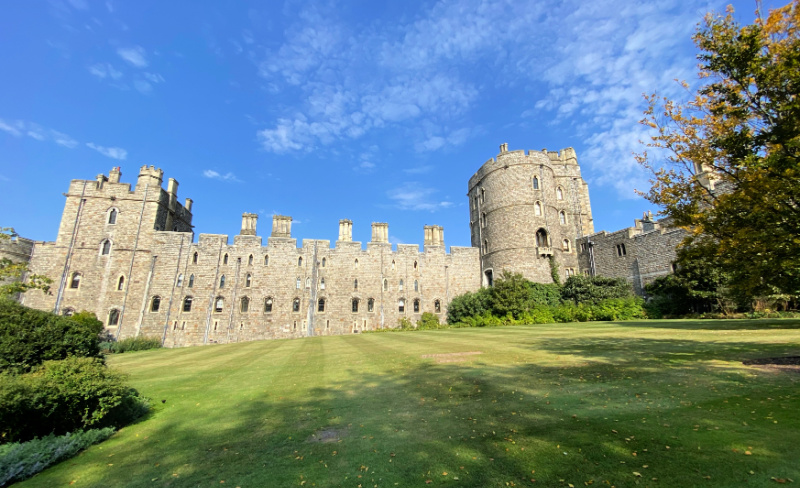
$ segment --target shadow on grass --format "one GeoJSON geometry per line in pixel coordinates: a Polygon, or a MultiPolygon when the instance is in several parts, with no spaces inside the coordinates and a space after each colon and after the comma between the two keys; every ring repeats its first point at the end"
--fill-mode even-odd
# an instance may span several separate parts
{"type": "Polygon", "coordinates": [[[615,325],[626,327],[661,328],[670,329],[697,330],[762,330],[785,329],[789,330],[800,329],[800,319],[792,318],[784,319],[698,319],[694,320],[680,319],[672,319],[637,321],[626,321],[614,322],[615,325]]]}
{"type": "MultiPolygon", "coordinates": [[[[387,364],[379,373],[358,373],[350,379],[310,390],[301,399],[277,397],[266,392],[210,410],[198,405],[157,405],[149,424],[130,427],[112,441],[21,486],[57,486],[76,481],[75,486],[342,486],[363,487],[458,486],[477,487],[599,485],[642,486],[769,486],[771,476],[800,477],[793,460],[800,458],[800,423],[796,407],[796,384],[783,379],[753,379],[738,369],[709,366],[708,359],[754,353],[763,346],[777,351],[778,346],[757,344],[721,344],[687,341],[588,338],[537,345],[552,353],[578,356],[583,362],[560,365],[484,363],[480,357],[468,362],[443,364],[421,359],[403,367],[387,364]],[[335,442],[316,442],[321,432],[337,432],[335,442]]],[[[220,396],[224,381],[208,384],[208,396],[220,396]]]]}

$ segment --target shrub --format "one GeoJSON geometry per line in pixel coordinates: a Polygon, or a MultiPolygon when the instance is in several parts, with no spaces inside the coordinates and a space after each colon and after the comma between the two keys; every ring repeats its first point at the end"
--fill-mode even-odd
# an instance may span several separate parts
{"type": "Polygon", "coordinates": [[[556,322],[553,314],[553,310],[551,307],[543,306],[538,306],[530,310],[525,312],[518,322],[525,324],[547,324],[556,322]]]}
{"type": "Polygon", "coordinates": [[[118,341],[104,341],[99,344],[100,349],[104,352],[111,353],[122,353],[130,351],[136,351],[153,349],[162,347],[161,339],[157,338],[137,337],[135,338],[129,338],[118,341]]]}
{"type": "Polygon", "coordinates": [[[115,433],[113,428],[108,427],[101,429],[95,429],[70,433],[60,436],[52,435],[22,443],[13,443],[0,445],[0,486],[28,478],[54,464],[71,457],[91,445],[103,441],[115,433]]]}
{"type": "Polygon", "coordinates": [[[102,329],[102,323],[91,319],[87,312],[80,313],[77,320],[67,317],[28,308],[9,300],[0,300],[0,371],[8,371],[20,373],[26,372],[45,361],[63,359],[70,355],[89,357],[100,357],[98,342],[98,335],[102,329]]]}
{"type": "Polygon", "coordinates": [[[439,318],[435,314],[428,312],[424,312],[421,317],[417,322],[417,329],[423,330],[426,329],[436,329],[440,328],[439,318]]]}
{"type": "Polygon", "coordinates": [[[412,321],[406,317],[401,317],[398,322],[398,328],[403,330],[414,329],[416,329],[412,321]]]}
{"type": "Polygon", "coordinates": [[[607,299],[616,298],[626,298],[634,296],[631,285],[623,278],[609,278],[601,276],[594,276],[577,275],[568,277],[561,291],[563,301],[571,301],[577,304],[595,304],[607,299]]]}
{"type": "Polygon", "coordinates": [[[483,288],[475,292],[469,292],[452,299],[448,306],[447,323],[452,324],[466,321],[465,319],[482,315],[489,310],[490,295],[491,290],[487,288],[483,288]]]}
{"type": "Polygon", "coordinates": [[[122,426],[145,413],[149,407],[134,389],[124,385],[124,375],[110,370],[98,358],[84,358],[72,356],[62,361],[47,361],[32,372],[20,375],[6,373],[0,374],[0,438],[5,442],[26,440],[50,434],[61,434],[89,427],[122,426]]]}

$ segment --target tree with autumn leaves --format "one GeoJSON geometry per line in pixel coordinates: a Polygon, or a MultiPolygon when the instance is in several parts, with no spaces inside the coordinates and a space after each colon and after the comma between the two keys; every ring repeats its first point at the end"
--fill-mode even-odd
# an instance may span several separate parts
{"type": "Polygon", "coordinates": [[[754,24],[741,26],[734,20],[732,7],[723,15],[708,14],[697,30],[693,40],[699,49],[699,76],[703,84],[685,103],[654,95],[647,97],[649,105],[642,122],[656,132],[646,145],[649,150],[637,156],[638,161],[652,173],[652,188],[642,196],[661,207],[674,224],[688,230],[689,234],[679,250],[679,268],[690,260],[702,259],[725,277],[721,285],[727,294],[741,303],[759,297],[777,297],[795,301],[800,293],[800,1],[796,0],[784,7],[770,11],[766,18],[759,13],[754,24]]]}

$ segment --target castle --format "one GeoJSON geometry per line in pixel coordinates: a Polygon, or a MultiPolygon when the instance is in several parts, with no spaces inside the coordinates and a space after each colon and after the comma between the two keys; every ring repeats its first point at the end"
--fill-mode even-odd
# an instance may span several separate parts
{"type": "Polygon", "coordinates": [[[352,333],[396,326],[403,317],[415,323],[427,311],[446,321],[447,307],[452,297],[490,285],[503,270],[518,272],[536,282],[552,282],[553,271],[563,279],[577,273],[627,278],[640,294],[647,282],[672,271],[676,245],[684,233],[646,216],[632,228],[612,233],[594,231],[587,183],[582,178],[575,151],[509,151],[505,143],[496,158],[489,159],[469,180],[468,191],[472,247],[451,247],[447,253],[441,226],[424,226],[423,251],[416,245],[398,244],[395,252],[388,240],[388,223],[373,223],[370,243],[353,242],[351,220],[340,220],[338,241],[303,239],[300,247],[291,234],[292,217],[275,215],[266,245],[257,234],[257,214],[244,213],[240,235],[201,234],[195,243],[192,222],[192,200],[178,201],[178,182],[171,177],[163,190],[163,171],[152,166],[141,167],[135,187],[121,181],[120,167],[94,179],[71,181],[56,241],[25,244],[21,254],[30,253],[30,271],[54,279],[50,294],[30,293],[21,298],[27,306],[69,315],[82,309],[94,312],[117,338],[144,336],[161,338],[165,346],[174,347],[255,340],[352,333]]]}

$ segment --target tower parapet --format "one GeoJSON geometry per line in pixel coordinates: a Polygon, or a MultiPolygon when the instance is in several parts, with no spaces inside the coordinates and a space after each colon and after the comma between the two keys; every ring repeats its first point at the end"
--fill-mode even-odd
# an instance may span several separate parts
{"type": "Polygon", "coordinates": [[[147,186],[150,188],[161,188],[163,177],[163,173],[162,169],[152,166],[148,166],[141,166],[135,190],[136,191],[143,189],[147,186]]]}

